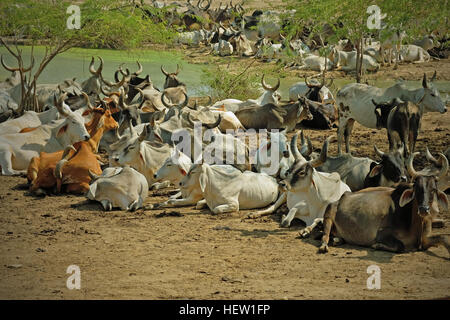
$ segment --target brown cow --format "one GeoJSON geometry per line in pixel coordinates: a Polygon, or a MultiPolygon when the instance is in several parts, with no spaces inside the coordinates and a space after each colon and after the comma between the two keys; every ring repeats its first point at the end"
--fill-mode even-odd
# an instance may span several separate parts
{"type": "MultiPolygon", "coordinates": [[[[97,152],[99,142],[104,132],[118,127],[117,123],[113,118],[109,109],[95,108],[93,111],[93,119],[85,126],[91,137],[88,141],[84,141],[74,144],[74,147],[77,151],[81,149],[85,150],[89,149],[91,154],[87,153],[80,153],[80,155],[87,154],[82,162],[94,172],[101,172],[95,153],[97,152]]],[[[56,186],[58,187],[57,180],[54,172],[58,163],[66,152],[58,151],[59,152],[49,153],[41,152],[39,157],[34,157],[29,164],[27,177],[31,184],[30,191],[37,194],[45,194],[43,188],[50,188],[56,186]]],[[[77,186],[72,186],[70,190],[75,192],[86,187],[83,183],[86,177],[90,180],[86,169],[86,176],[79,174],[76,181],[80,181],[81,187],[77,186]]],[[[88,182],[86,191],[90,188],[88,182]]],[[[61,190],[59,185],[58,191],[61,190]]]]}
{"type": "Polygon", "coordinates": [[[431,235],[432,227],[432,212],[438,208],[438,202],[446,211],[448,207],[448,197],[441,191],[437,189],[437,182],[439,178],[444,176],[448,169],[448,161],[445,157],[443,166],[438,175],[426,175],[420,172],[416,172],[412,164],[414,153],[409,158],[407,164],[408,171],[412,178],[412,183],[403,183],[395,188],[378,187],[365,189],[353,193],[347,192],[337,201],[328,205],[324,217],[324,234],[319,252],[324,253],[328,251],[328,243],[330,234],[343,239],[348,243],[363,246],[371,247],[378,250],[384,250],[394,252],[400,252],[418,250],[426,250],[431,247],[443,244],[450,254],[450,242],[448,236],[440,235],[431,235]]]}

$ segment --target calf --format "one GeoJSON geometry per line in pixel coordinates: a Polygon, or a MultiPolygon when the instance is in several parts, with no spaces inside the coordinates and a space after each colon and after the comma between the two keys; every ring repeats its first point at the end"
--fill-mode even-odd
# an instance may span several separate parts
{"type": "Polygon", "coordinates": [[[412,178],[412,183],[406,184],[401,184],[395,188],[372,188],[352,193],[345,193],[340,200],[328,205],[324,217],[324,233],[319,252],[324,253],[328,251],[328,245],[330,234],[340,238],[349,243],[361,246],[371,247],[377,250],[384,250],[394,252],[400,252],[416,250],[426,250],[431,247],[442,243],[450,253],[450,242],[448,236],[438,235],[431,235],[432,227],[432,217],[430,208],[439,204],[447,211],[448,203],[447,196],[437,189],[437,180],[446,174],[448,167],[447,158],[438,176],[421,174],[415,171],[412,165],[412,156],[408,164],[408,171],[412,178]]]}

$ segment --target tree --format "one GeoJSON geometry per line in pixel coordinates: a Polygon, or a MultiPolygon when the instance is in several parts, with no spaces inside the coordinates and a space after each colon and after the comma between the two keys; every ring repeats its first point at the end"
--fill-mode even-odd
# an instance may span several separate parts
{"type": "Polygon", "coordinates": [[[145,12],[151,12],[154,8],[135,5],[134,1],[108,0],[87,0],[79,4],[79,19],[80,23],[77,27],[73,20],[78,12],[78,9],[73,11],[67,9],[73,4],[68,1],[32,0],[24,0],[19,3],[13,0],[3,0],[0,4],[0,41],[15,58],[18,62],[15,68],[19,71],[21,80],[22,96],[16,115],[20,115],[26,110],[33,110],[40,111],[37,104],[36,93],[37,80],[44,69],[57,55],[66,51],[73,47],[108,47],[125,49],[139,47],[144,41],[159,40],[167,41],[172,35],[163,22],[154,23],[145,12]],[[33,48],[38,43],[45,46],[45,54],[36,69],[25,67],[21,50],[17,43],[27,39],[32,45],[30,66],[34,65],[33,48]]]}

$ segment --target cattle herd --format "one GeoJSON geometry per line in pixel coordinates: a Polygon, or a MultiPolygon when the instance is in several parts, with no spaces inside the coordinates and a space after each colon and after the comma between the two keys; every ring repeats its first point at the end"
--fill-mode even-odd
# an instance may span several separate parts
{"type": "MultiPolygon", "coordinates": [[[[251,210],[247,218],[256,218],[271,214],[286,202],[288,214],[282,216],[281,227],[288,227],[294,218],[302,220],[307,226],[299,233],[306,238],[316,226],[324,229],[320,252],[327,252],[330,235],[333,242],[339,239],[348,243],[396,252],[424,249],[443,243],[450,252],[450,241],[446,235],[431,235],[432,227],[442,227],[444,221],[437,218],[440,207],[447,211],[448,171],[449,148],[434,156],[426,149],[428,165],[419,172],[414,168],[415,146],[424,112],[446,112],[446,107],[433,83],[436,73],[429,79],[424,73],[421,88],[409,89],[399,83],[386,89],[355,83],[344,86],[333,96],[326,79],[307,79],[292,86],[289,91],[289,103],[282,102],[279,92],[280,80],[272,87],[263,76],[261,82],[264,92],[259,98],[243,101],[232,98],[214,102],[210,97],[205,105],[189,100],[185,84],[178,79],[180,68],[170,73],[161,65],[161,71],[166,78],[162,91],[154,86],[149,75],[141,77],[144,67],[137,61],[138,68],[134,73],[119,66],[115,74],[115,82],[106,81],[102,76],[103,60],[96,70],[93,56],[90,67],[91,77],[80,84],[71,79],[59,84],[38,86],[39,104],[43,112],[26,111],[21,117],[9,118],[8,110],[2,112],[3,121],[0,125],[0,163],[2,175],[26,175],[30,191],[37,195],[69,193],[84,195],[90,200],[100,202],[104,210],[120,209],[130,211],[193,205],[197,208],[207,207],[214,214],[229,213],[245,209],[251,210]],[[366,127],[376,129],[386,128],[390,150],[381,151],[374,145],[378,160],[351,156],[350,135],[355,121],[366,127]],[[314,151],[306,130],[329,129],[337,126],[337,134],[326,138],[319,153],[314,151]],[[179,190],[162,203],[145,205],[150,189],[163,189],[174,185],[179,190]],[[328,145],[338,143],[338,156],[328,156],[328,145]],[[107,154],[107,159],[99,155],[99,149],[107,154]],[[287,135],[290,131],[294,133],[290,142],[287,135]],[[340,146],[345,142],[345,154],[340,146]]],[[[2,85],[2,90],[14,95],[18,88],[14,83],[15,73],[20,69],[6,65],[2,60],[2,65],[13,73],[2,85]]]]}
{"type": "MultiPolygon", "coordinates": [[[[1,63],[12,75],[0,84],[0,174],[26,176],[31,193],[42,196],[50,193],[83,195],[89,200],[99,202],[106,212],[115,208],[129,211],[184,206],[206,207],[214,214],[233,213],[241,209],[252,210],[246,217],[252,219],[272,214],[285,203],[289,212],[281,218],[281,227],[289,227],[295,217],[307,224],[300,232],[302,237],[308,237],[315,228],[323,228],[322,243],[318,252],[327,253],[329,242],[342,242],[395,252],[424,250],[442,243],[450,253],[450,239],[445,235],[432,235],[432,228],[442,227],[445,222],[437,217],[440,209],[448,210],[447,193],[450,187],[448,175],[450,148],[433,155],[426,149],[425,154],[428,164],[418,172],[414,167],[415,148],[424,112],[447,112],[446,104],[433,84],[437,74],[423,76],[421,86],[412,90],[399,83],[385,89],[359,83],[347,84],[334,93],[330,90],[333,79],[326,79],[325,74],[316,79],[305,79],[289,88],[289,101],[284,101],[279,93],[280,79],[273,86],[262,75],[261,82],[263,92],[260,97],[243,101],[232,98],[213,102],[213,98],[189,99],[186,86],[179,78],[180,66],[173,73],[161,65],[161,71],[165,78],[164,88],[158,89],[152,82],[150,75],[142,76],[143,66],[138,62],[134,73],[120,65],[114,75],[114,82],[107,81],[102,74],[104,62],[100,56],[97,70],[93,56],[89,68],[91,76],[81,83],[70,78],[58,84],[38,84],[36,106],[43,112],[28,111],[16,118],[23,90],[19,75],[33,67],[10,67],[1,59],[1,63]],[[383,151],[374,145],[378,160],[351,155],[350,138],[355,121],[367,128],[386,129],[389,149],[383,151]],[[337,128],[336,134],[326,138],[319,152],[315,152],[306,130],[337,128]],[[146,205],[150,189],[157,190],[174,186],[178,190],[162,203],[146,205]],[[338,153],[335,157],[328,155],[329,143],[337,143],[338,153]]],[[[251,16],[244,16],[242,6],[232,5],[210,10],[211,1],[199,1],[196,6],[189,2],[182,23],[192,30],[179,33],[176,41],[182,44],[211,46],[213,52],[220,55],[256,56],[267,60],[278,59],[286,48],[299,57],[297,69],[353,71],[356,66],[356,54],[348,40],[330,48],[328,57],[320,57],[314,47],[319,41],[306,42],[301,39],[286,41],[280,33],[283,22],[276,13],[256,10],[251,16]],[[207,27],[193,18],[206,15],[217,24],[207,27]]],[[[433,46],[433,38],[426,37],[411,45],[401,45],[403,33],[395,33],[389,40],[366,44],[362,65],[366,71],[377,71],[382,63],[396,61],[420,62],[431,59],[427,51],[433,46]]]]}

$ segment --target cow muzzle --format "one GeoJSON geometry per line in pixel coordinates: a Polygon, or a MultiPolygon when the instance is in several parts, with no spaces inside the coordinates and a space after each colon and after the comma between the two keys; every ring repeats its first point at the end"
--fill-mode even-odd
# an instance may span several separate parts
{"type": "Polygon", "coordinates": [[[84,138],[85,141],[88,141],[90,139],[90,135],[85,135],[84,138]]]}
{"type": "Polygon", "coordinates": [[[420,215],[422,216],[426,216],[430,214],[430,207],[427,205],[423,205],[425,206],[419,206],[418,209],[420,215]]]}

